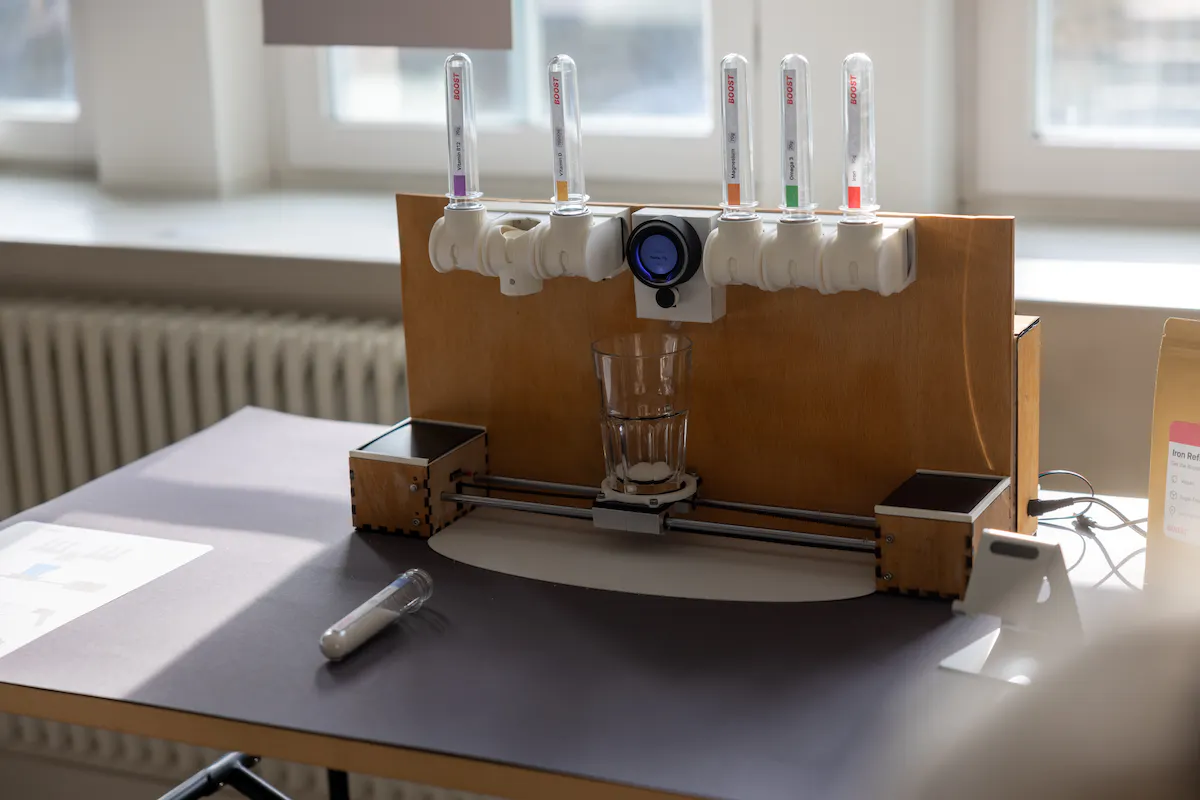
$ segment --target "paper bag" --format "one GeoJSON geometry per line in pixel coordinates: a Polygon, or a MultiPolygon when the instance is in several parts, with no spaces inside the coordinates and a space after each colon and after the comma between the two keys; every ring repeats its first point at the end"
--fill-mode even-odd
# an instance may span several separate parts
{"type": "Polygon", "coordinates": [[[1153,416],[1149,486],[1149,510],[1146,573],[1146,590],[1162,597],[1200,601],[1200,320],[1173,318],[1166,321],[1160,349],[1153,416]]]}

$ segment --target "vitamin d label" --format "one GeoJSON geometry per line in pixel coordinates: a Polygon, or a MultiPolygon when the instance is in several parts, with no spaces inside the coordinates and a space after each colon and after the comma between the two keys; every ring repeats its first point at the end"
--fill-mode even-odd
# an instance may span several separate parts
{"type": "Polygon", "coordinates": [[[1170,424],[1164,508],[1164,531],[1168,537],[1200,546],[1200,424],[1182,421],[1177,421],[1170,424]]]}
{"type": "Polygon", "coordinates": [[[566,142],[565,119],[561,74],[551,73],[549,77],[551,98],[551,130],[553,146],[555,189],[555,198],[559,201],[566,201],[568,197],[568,182],[566,166],[566,142]]]}

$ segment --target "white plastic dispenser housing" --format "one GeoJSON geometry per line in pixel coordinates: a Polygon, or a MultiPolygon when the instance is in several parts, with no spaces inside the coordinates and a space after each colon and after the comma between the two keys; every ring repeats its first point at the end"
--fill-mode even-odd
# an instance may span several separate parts
{"type": "Polygon", "coordinates": [[[758,285],[769,292],[789,288],[820,289],[820,263],[825,230],[814,212],[816,204],[813,198],[812,181],[813,160],[811,87],[807,60],[799,54],[788,54],[779,64],[780,162],[781,203],[779,217],[765,225],[761,249],[761,279],[758,285]]]}
{"type": "Polygon", "coordinates": [[[715,229],[709,235],[704,246],[703,269],[706,281],[712,286],[735,284],[761,285],[762,280],[760,254],[763,226],[757,210],[753,157],[753,130],[752,93],[747,60],[739,54],[728,54],[720,63],[718,77],[722,137],[721,150],[723,201],[715,229]]]}
{"type": "Polygon", "coordinates": [[[901,291],[914,281],[916,272],[914,227],[911,219],[884,226],[877,216],[876,169],[873,66],[869,57],[858,52],[845,58],[842,71],[843,153],[843,216],[822,254],[820,290],[825,293],[844,291],[869,290],[887,296],[901,291]]]}
{"type": "Polygon", "coordinates": [[[452,54],[446,61],[449,193],[450,201],[441,220],[436,221],[429,240],[430,263],[442,273],[459,268],[498,278],[503,294],[518,296],[540,292],[544,279],[572,276],[598,281],[616,275],[624,266],[624,240],[630,224],[628,208],[607,207],[596,213],[587,205],[582,166],[582,140],[576,66],[569,56],[559,55],[550,60],[547,70],[551,120],[552,163],[554,190],[550,203],[483,203],[478,188],[478,168],[475,158],[475,121],[470,59],[464,54],[452,54]]]}

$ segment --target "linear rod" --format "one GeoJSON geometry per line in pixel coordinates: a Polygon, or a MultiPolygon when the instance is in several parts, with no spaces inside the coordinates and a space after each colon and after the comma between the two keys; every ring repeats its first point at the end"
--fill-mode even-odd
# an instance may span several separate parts
{"type": "Polygon", "coordinates": [[[515,489],[524,488],[550,490],[579,495],[581,497],[595,498],[600,492],[599,488],[573,484],[481,474],[476,474],[470,479],[474,482],[490,485],[497,488],[509,486],[515,489]]]}
{"type": "Polygon", "coordinates": [[[442,493],[441,498],[442,502],[452,502],[472,504],[483,507],[489,507],[590,520],[592,516],[591,509],[543,503],[473,495],[450,493],[442,493]]]}
{"type": "MultiPolygon", "coordinates": [[[[695,498],[692,502],[698,507],[704,507],[764,515],[875,531],[879,525],[874,517],[727,501],[703,498],[695,498]]],[[[573,494],[582,497],[595,498],[600,492],[599,488],[581,485],[492,475],[473,475],[471,481],[498,488],[508,486],[518,491],[523,488],[549,490],[573,494]]]]}
{"type": "Polygon", "coordinates": [[[669,517],[664,523],[668,530],[674,531],[794,544],[829,549],[868,552],[874,552],[875,546],[874,540],[822,535],[724,523],[669,517]]]}
{"type": "Polygon", "coordinates": [[[694,501],[696,506],[773,516],[840,526],[874,530],[879,527],[875,517],[806,510],[747,503],[705,499],[700,498],[694,501]]]}
{"type": "MultiPolygon", "coordinates": [[[[875,547],[874,540],[821,535],[723,523],[668,517],[664,523],[668,530],[803,545],[829,549],[873,552],[875,547]]],[[[441,501],[471,504],[479,506],[529,512],[580,519],[592,519],[592,509],[536,502],[451,493],[442,493],[441,501]]]]}

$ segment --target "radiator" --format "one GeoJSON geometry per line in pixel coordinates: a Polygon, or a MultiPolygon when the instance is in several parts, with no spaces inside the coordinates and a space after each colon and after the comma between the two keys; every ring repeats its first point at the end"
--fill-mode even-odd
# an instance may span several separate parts
{"type": "MultiPolygon", "coordinates": [[[[248,404],[300,414],[362,422],[391,423],[406,416],[404,338],[401,326],[262,314],[52,302],[0,300],[0,519],[44,501],[205,427],[248,404]]],[[[180,744],[0,713],[0,750],[58,760],[76,766],[157,779],[180,780],[218,757],[218,752],[180,744]]],[[[458,800],[472,795],[357,775],[352,776],[352,800],[458,800]]],[[[297,800],[324,798],[324,771],[313,767],[266,760],[258,771],[297,800]]]]}
{"type": "Polygon", "coordinates": [[[0,301],[0,519],[49,499],[213,423],[243,406],[253,405],[324,418],[389,424],[406,416],[404,340],[401,326],[259,314],[24,301],[0,301]]]}

